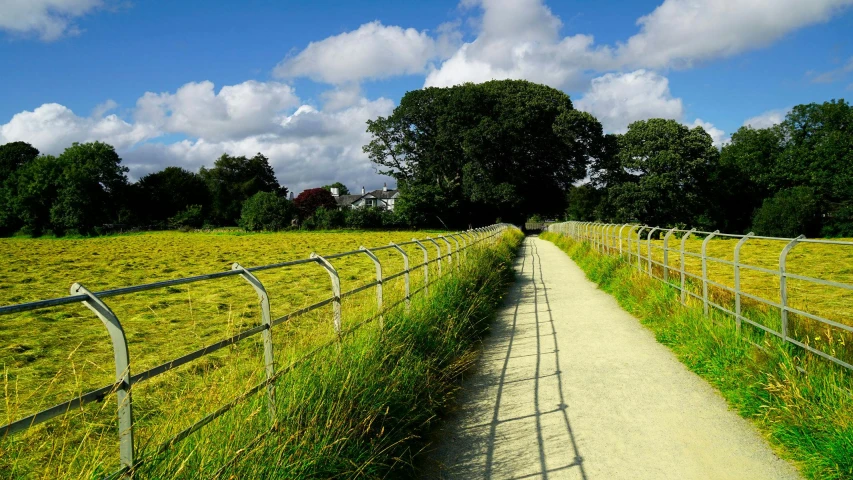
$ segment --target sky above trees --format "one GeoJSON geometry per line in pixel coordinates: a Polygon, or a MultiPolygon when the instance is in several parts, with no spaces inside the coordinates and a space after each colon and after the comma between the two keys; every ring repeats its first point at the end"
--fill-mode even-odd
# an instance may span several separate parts
{"type": "Polygon", "coordinates": [[[194,2],[83,0],[31,0],[0,3],[0,55],[6,72],[0,79],[0,143],[25,140],[45,153],[58,154],[72,143],[99,140],[114,145],[134,179],[172,164],[192,170],[211,164],[223,153],[251,156],[260,151],[268,157],[280,182],[295,191],[340,181],[353,188],[375,188],[388,180],[378,175],[360,147],[369,141],[365,120],[390,113],[406,90],[507,78],[540,82],[569,93],[576,107],[594,114],[608,132],[624,132],[630,122],[659,116],[706,128],[719,146],[742,124],[764,127],[780,121],[792,105],[848,97],[853,93],[853,0],[689,0],[562,2],[534,0],[476,0],[421,2],[206,2],[202,8],[194,2]]]}

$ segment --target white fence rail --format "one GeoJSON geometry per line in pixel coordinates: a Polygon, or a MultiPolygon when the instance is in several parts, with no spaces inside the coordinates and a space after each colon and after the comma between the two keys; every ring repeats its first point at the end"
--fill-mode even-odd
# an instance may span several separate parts
{"type": "Polygon", "coordinates": [[[637,270],[673,286],[680,291],[682,304],[692,299],[702,302],[705,315],[714,309],[733,317],[739,332],[744,322],[782,340],[851,370],[853,365],[853,319],[839,304],[853,300],[853,278],[847,270],[853,271],[853,264],[816,273],[793,273],[788,265],[792,251],[797,247],[813,249],[800,257],[800,264],[807,265],[819,258],[837,266],[848,255],[853,253],[853,242],[821,239],[764,237],[752,234],[740,235],[673,228],[669,229],[635,224],[610,224],[590,222],[565,222],[550,225],[545,230],[567,236],[577,241],[587,242],[599,253],[624,257],[628,262],[635,263],[637,270]],[[743,258],[743,249],[746,244],[755,245],[754,259],[771,254],[778,258],[774,265],[749,264],[743,258]],[[743,277],[746,273],[765,287],[744,288],[743,277]],[[689,239],[702,240],[699,251],[691,251],[686,245],[689,239]],[[778,312],[778,319],[771,319],[761,313],[778,312]],[[819,294],[831,300],[824,302],[814,301],[819,294]],[[843,277],[847,282],[834,278],[819,278],[815,275],[843,277]],[[727,256],[727,246],[731,246],[731,259],[720,257],[727,256]],[[743,307],[748,303],[759,307],[751,310],[743,307]],[[794,303],[791,299],[792,292],[800,294],[794,303]],[[792,290],[791,281],[798,282],[797,288],[792,290]],[[718,256],[708,251],[711,244],[718,256]],[[708,274],[712,267],[716,274],[708,274]]]}

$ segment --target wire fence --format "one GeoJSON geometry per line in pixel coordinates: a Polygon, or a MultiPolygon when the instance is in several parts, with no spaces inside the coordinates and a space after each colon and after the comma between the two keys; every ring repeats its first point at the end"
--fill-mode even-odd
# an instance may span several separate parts
{"type": "Polygon", "coordinates": [[[743,323],[853,371],[853,247],[853,242],[838,240],[766,237],[752,234],[740,235],[673,228],[669,229],[635,224],[609,224],[589,222],[565,222],[548,226],[546,230],[586,243],[601,254],[620,256],[636,266],[637,270],[677,288],[683,305],[692,300],[701,302],[706,317],[714,309],[733,318],[739,333],[743,323]]]}
{"type": "Polygon", "coordinates": [[[276,381],[298,364],[307,360],[320,350],[341,341],[344,336],[366,323],[382,319],[384,313],[405,303],[407,309],[413,296],[422,292],[426,294],[438,277],[449,275],[467,258],[468,250],[475,245],[495,242],[510,225],[498,224],[487,227],[383,246],[327,255],[310,254],[309,258],[247,268],[235,262],[231,270],[97,292],[92,292],[79,283],[73,283],[69,296],[0,307],[0,316],[16,313],[45,309],[62,305],[83,304],[99,318],[110,337],[114,362],[115,382],[76,396],[53,406],[0,426],[0,440],[24,431],[89,403],[102,401],[105,397],[115,395],[117,403],[118,451],[121,468],[110,476],[117,476],[133,470],[144,462],[167,450],[255,394],[265,391],[267,412],[272,426],[276,423],[276,381]],[[240,277],[254,290],[260,307],[260,322],[254,326],[138,373],[133,373],[127,336],[120,320],[105,300],[110,297],[207,281],[227,277],[240,277]],[[153,450],[154,454],[141,459],[137,454],[134,433],[134,418],[140,414],[133,408],[132,391],[136,385],[259,334],[263,337],[264,379],[246,391],[176,434],[153,450]],[[331,296],[274,319],[270,311],[270,298],[267,289],[255,274],[262,271],[277,270],[312,264],[320,267],[329,275],[331,296]],[[331,321],[335,335],[333,339],[318,345],[285,368],[276,368],[273,335],[274,328],[294,318],[331,305],[331,321]],[[346,291],[341,291],[341,276],[330,260],[365,255],[375,266],[375,280],[346,291]],[[342,324],[342,300],[370,289],[375,289],[377,313],[347,329],[342,324]],[[382,260],[375,254],[385,251],[400,255],[403,261],[403,270],[389,274],[383,271],[382,260]],[[389,303],[383,296],[383,286],[392,280],[401,278],[404,282],[403,297],[389,303]],[[410,264],[410,253],[404,247],[422,252],[423,262],[410,264]],[[422,275],[419,288],[412,289],[412,275],[422,275]],[[430,279],[431,266],[437,267],[430,279]]]}

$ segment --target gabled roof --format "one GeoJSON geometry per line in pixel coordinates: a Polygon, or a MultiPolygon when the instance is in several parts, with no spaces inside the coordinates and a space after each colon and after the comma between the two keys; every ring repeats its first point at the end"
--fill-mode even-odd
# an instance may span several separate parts
{"type": "Polygon", "coordinates": [[[349,206],[351,205],[363,197],[363,195],[342,195],[335,197],[336,201],[339,206],[349,206]]]}
{"type": "Polygon", "coordinates": [[[352,195],[340,195],[335,197],[339,206],[349,206],[364,198],[374,198],[382,200],[393,199],[399,191],[391,189],[387,190],[378,189],[378,190],[371,191],[364,194],[352,195]]]}

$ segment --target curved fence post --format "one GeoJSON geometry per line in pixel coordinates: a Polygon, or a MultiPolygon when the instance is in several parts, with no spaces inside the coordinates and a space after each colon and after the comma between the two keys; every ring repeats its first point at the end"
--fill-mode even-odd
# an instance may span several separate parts
{"type": "Polygon", "coordinates": [[[680,247],[680,279],[681,301],[682,304],[686,304],[686,278],[685,255],[685,243],[688,238],[697,230],[695,228],[690,230],[682,236],[680,247]]]}
{"type": "Polygon", "coordinates": [[[437,241],[430,237],[426,237],[426,241],[427,240],[434,244],[437,250],[437,256],[436,260],[438,267],[438,276],[441,277],[442,275],[442,255],[441,248],[437,241]]]}
{"type": "MultiPolygon", "coordinates": [[[[452,246],[445,236],[440,236],[436,238],[438,238],[442,240],[446,244],[447,250],[448,263],[450,267],[450,270],[452,273],[453,261],[452,246]]],[[[494,239],[493,242],[491,243],[494,243],[494,239]]]]}
{"type": "Polygon", "coordinates": [[[638,271],[642,271],[642,265],[641,244],[642,244],[641,237],[642,231],[648,227],[644,226],[640,226],[637,232],[637,267],[638,271]]]}
{"type": "Polygon", "coordinates": [[[649,276],[654,277],[653,272],[653,262],[652,237],[655,231],[659,230],[661,227],[653,227],[650,231],[647,237],[647,243],[648,265],[648,270],[649,276]]]}
{"type": "Polygon", "coordinates": [[[703,298],[703,307],[704,315],[708,316],[709,314],[708,280],[707,263],[707,252],[706,254],[707,243],[720,231],[717,230],[706,236],[707,237],[703,240],[701,253],[702,267],[703,298]]]}
{"type": "Polygon", "coordinates": [[[780,254],[779,264],[780,280],[780,294],[781,316],[781,331],[783,340],[788,341],[788,327],[787,282],[786,263],[788,254],[797,244],[801,240],[805,238],[805,235],[801,235],[791,240],[784,248],[780,254]]]}
{"type": "Polygon", "coordinates": [[[413,238],[412,241],[422,250],[424,259],[423,263],[424,281],[424,294],[428,296],[429,274],[429,257],[427,248],[422,244],[420,240],[413,238]]]}
{"type": "Polygon", "coordinates": [[[409,261],[408,254],[399,246],[393,242],[389,244],[403,256],[404,268],[405,301],[407,310],[409,309],[410,305],[410,278],[409,261]]]}
{"type": "Polygon", "coordinates": [[[333,327],[339,341],[341,340],[341,331],[342,327],[341,322],[341,295],[340,278],[335,268],[324,258],[312,252],[309,257],[314,260],[320,265],[326,269],[330,277],[333,294],[333,327]]]}
{"type": "Polygon", "coordinates": [[[669,276],[668,274],[669,268],[668,263],[669,255],[668,242],[670,237],[676,229],[674,227],[668,231],[664,237],[663,242],[663,262],[664,266],[663,271],[663,281],[668,284],[668,280],[669,276]]]}
{"type": "Polygon", "coordinates": [[[381,311],[383,307],[383,279],[381,263],[374,253],[364,246],[360,246],[359,250],[365,253],[373,262],[375,266],[377,286],[376,285],[377,306],[379,311],[381,311]]]}
{"type": "Polygon", "coordinates": [[[129,352],[127,347],[126,336],[119,320],[112,310],[100,299],[79,283],[74,283],[69,290],[72,295],[83,294],[89,297],[81,302],[93,312],[102,322],[106,328],[111,339],[114,355],[116,386],[116,394],[118,406],[117,414],[118,420],[120,459],[121,464],[126,468],[131,469],[134,464],[134,449],[132,403],[129,358],[129,352]]]}
{"type": "Polygon", "coordinates": [[[258,295],[261,308],[262,323],[266,327],[262,333],[264,348],[265,371],[267,382],[268,411],[272,425],[277,424],[277,418],[275,404],[275,388],[272,380],[275,374],[273,343],[272,339],[270,305],[268,293],[259,279],[239,264],[235,262],[232,266],[232,270],[241,272],[240,276],[252,286],[258,295]]]}
{"type": "Polygon", "coordinates": [[[460,264],[460,249],[459,242],[456,237],[456,234],[450,234],[452,235],[448,235],[454,242],[456,245],[455,257],[457,269],[459,268],[460,264]]]}
{"type": "Polygon", "coordinates": [[[741,247],[745,244],[748,239],[754,235],[754,232],[750,232],[742,237],[736,245],[734,251],[733,266],[734,270],[735,310],[736,327],[738,334],[741,329],[741,305],[740,260],[740,253],[741,247]]]}

